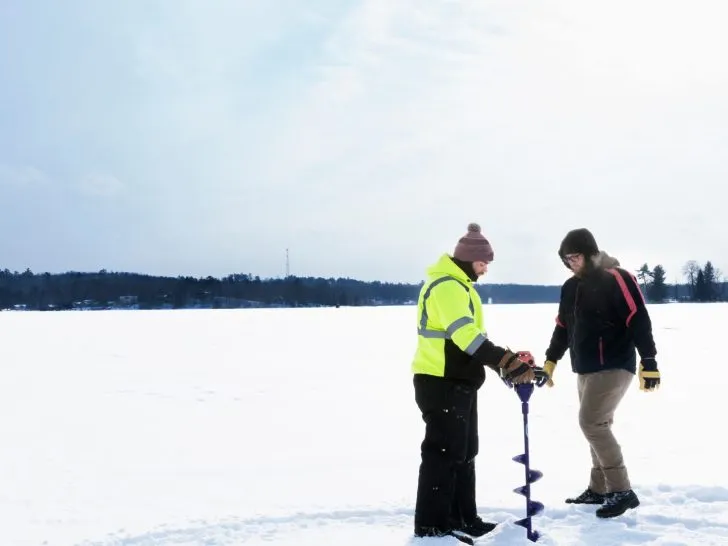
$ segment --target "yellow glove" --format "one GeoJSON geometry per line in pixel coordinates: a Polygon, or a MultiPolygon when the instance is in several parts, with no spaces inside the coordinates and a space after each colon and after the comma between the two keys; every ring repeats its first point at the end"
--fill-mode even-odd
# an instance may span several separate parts
{"type": "Polygon", "coordinates": [[[544,372],[545,371],[549,378],[546,384],[547,386],[552,387],[554,386],[554,382],[552,380],[556,365],[556,362],[550,361],[546,361],[543,367],[544,372]]]}
{"type": "Polygon", "coordinates": [[[661,381],[660,377],[660,373],[657,367],[657,364],[654,358],[646,358],[641,360],[639,373],[640,389],[644,391],[654,391],[658,389],[661,381]]]}

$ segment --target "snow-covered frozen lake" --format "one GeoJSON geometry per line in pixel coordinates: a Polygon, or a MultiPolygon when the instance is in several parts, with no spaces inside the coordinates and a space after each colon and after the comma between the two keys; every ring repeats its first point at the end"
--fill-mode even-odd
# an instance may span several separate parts
{"type": "MultiPolygon", "coordinates": [[[[112,545],[382,545],[449,544],[443,541],[412,538],[412,518],[423,426],[415,404],[409,367],[415,344],[415,307],[378,308],[0,313],[0,544],[11,546],[112,545]]],[[[575,379],[565,359],[556,370],[554,389],[540,388],[531,399],[530,425],[532,466],[545,474],[533,487],[533,497],[547,507],[533,522],[545,545],[728,545],[728,475],[725,470],[724,408],[726,304],[672,304],[651,307],[663,385],[659,393],[641,393],[636,380],[617,414],[615,426],[641,506],[614,520],[597,520],[593,507],[566,506],[562,500],[586,487],[591,459],[578,427],[575,379]]],[[[512,522],[524,516],[524,499],[512,491],[523,483],[523,467],[511,461],[522,449],[522,418],[518,398],[491,373],[480,393],[481,452],[477,460],[480,515],[503,522],[483,544],[526,544],[525,531],[512,522]]],[[[485,306],[489,336],[497,343],[543,356],[553,328],[556,305],[485,306]]]]}

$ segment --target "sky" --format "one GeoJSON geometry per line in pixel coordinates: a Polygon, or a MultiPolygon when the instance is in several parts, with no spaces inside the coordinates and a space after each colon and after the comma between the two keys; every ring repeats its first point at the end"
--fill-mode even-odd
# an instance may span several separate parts
{"type": "Polygon", "coordinates": [[[291,274],[419,283],[431,263],[454,246],[471,221],[481,224],[496,253],[486,283],[561,284],[569,274],[556,255],[561,239],[570,228],[589,227],[600,246],[630,269],[663,264],[669,283],[679,279],[686,260],[711,261],[728,275],[728,220],[723,214],[728,192],[722,185],[728,178],[728,35],[724,31],[728,5],[722,1],[615,0],[604,4],[573,0],[360,0],[129,0],[111,3],[87,0],[0,2],[0,230],[0,268],[23,271],[130,271],[161,275],[223,276],[233,272],[273,277],[285,275],[287,248],[291,274]]]}

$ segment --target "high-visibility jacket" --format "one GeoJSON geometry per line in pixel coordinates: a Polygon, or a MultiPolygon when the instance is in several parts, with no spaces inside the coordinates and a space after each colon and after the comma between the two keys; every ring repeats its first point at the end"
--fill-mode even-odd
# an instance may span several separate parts
{"type": "Polygon", "coordinates": [[[464,379],[478,386],[485,380],[484,361],[473,357],[483,355],[490,359],[503,357],[504,350],[494,346],[488,339],[483,323],[482,301],[469,278],[448,255],[444,253],[438,261],[427,269],[427,278],[419,294],[417,314],[417,346],[410,370],[415,374],[425,374],[448,378],[464,379]]]}

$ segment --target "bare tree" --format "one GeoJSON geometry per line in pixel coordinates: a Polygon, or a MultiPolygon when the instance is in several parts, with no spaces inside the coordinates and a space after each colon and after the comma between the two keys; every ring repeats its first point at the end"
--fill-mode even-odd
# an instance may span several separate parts
{"type": "Polygon", "coordinates": [[[688,260],[683,267],[683,274],[687,280],[690,287],[690,296],[692,300],[695,295],[695,288],[698,274],[701,270],[700,266],[696,260],[688,260]]]}
{"type": "Polygon", "coordinates": [[[726,280],[720,268],[715,268],[714,273],[714,277],[717,294],[719,300],[722,300],[724,296],[724,292],[725,284],[726,280]]]}

